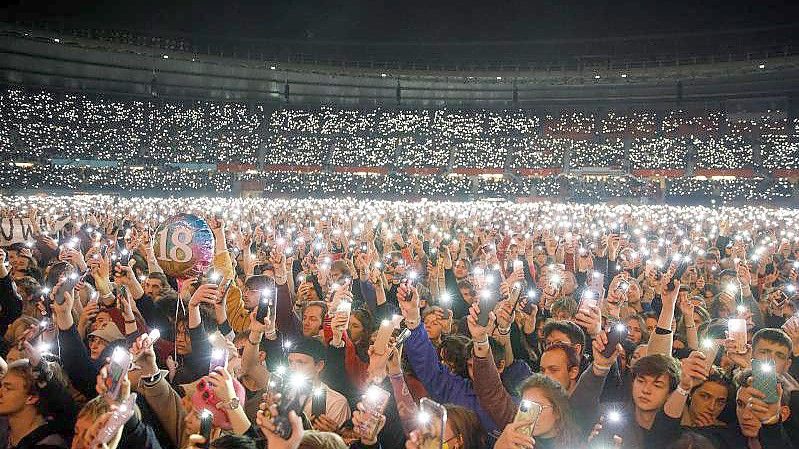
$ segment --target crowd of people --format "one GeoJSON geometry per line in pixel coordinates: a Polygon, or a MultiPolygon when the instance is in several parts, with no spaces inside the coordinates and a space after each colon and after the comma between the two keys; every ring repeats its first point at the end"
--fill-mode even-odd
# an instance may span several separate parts
{"type": "Polygon", "coordinates": [[[399,202],[346,199],[125,198],[98,196],[0,197],[0,336],[0,447],[12,449],[225,448],[588,449],[622,448],[687,449],[791,449],[799,437],[799,294],[799,210],[756,207],[722,208],[549,203],[399,202]],[[171,220],[178,213],[195,214],[203,219],[171,220]],[[11,231],[17,221],[27,230],[11,231]]]}
{"type": "Polygon", "coordinates": [[[612,176],[597,178],[574,176],[544,176],[528,177],[500,176],[488,178],[459,175],[413,175],[401,173],[363,174],[340,172],[298,172],[280,171],[237,174],[230,172],[152,167],[86,167],[71,165],[37,164],[22,166],[8,163],[0,165],[4,175],[0,180],[0,189],[11,191],[68,191],[116,193],[127,192],[152,195],[210,194],[231,195],[243,190],[257,190],[266,195],[371,197],[378,195],[396,198],[428,198],[461,200],[488,198],[513,199],[523,197],[580,198],[590,200],[605,200],[611,198],[648,199],[654,201],[665,199],[679,202],[708,201],[731,202],[762,201],[783,203],[799,196],[797,184],[788,179],[744,178],[721,180],[686,178],[670,178],[664,181],[665,187],[661,188],[659,182],[628,176],[612,176]]]}
{"type": "Polygon", "coordinates": [[[0,93],[0,159],[7,160],[82,159],[157,164],[180,162],[256,164],[261,135],[258,131],[265,113],[261,106],[251,107],[242,104],[201,101],[189,102],[158,102],[135,99],[40,91],[32,91],[8,88],[0,93]]]}
{"type": "Polygon", "coordinates": [[[260,154],[265,165],[317,166],[426,167],[487,169],[563,168],[566,162],[572,167],[622,167],[629,170],[650,169],[684,169],[690,159],[694,167],[712,169],[799,169],[799,119],[788,119],[783,111],[768,111],[759,115],[726,115],[720,112],[690,113],[678,110],[665,113],[645,112],[605,113],[565,112],[555,115],[526,110],[475,110],[345,109],[327,106],[315,108],[270,108],[265,106],[205,101],[145,100],[8,88],[0,92],[0,160],[95,159],[134,163],[228,163],[258,165],[260,154]]]}

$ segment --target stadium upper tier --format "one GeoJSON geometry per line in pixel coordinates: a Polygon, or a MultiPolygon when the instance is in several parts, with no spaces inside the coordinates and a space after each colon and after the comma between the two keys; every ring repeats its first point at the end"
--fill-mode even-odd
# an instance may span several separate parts
{"type": "Polygon", "coordinates": [[[63,40],[81,40],[102,42],[106,45],[120,45],[158,49],[164,52],[189,54],[201,59],[206,56],[223,56],[300,67],[315,67],[324,71],[347,69],[439,73],[443,72],[520,71],[565,71],[630,69],[757,61],[795,56],[797,25],[789,25],[704,32],[601,38],[547,39],[520,41],[420,42],[385,42],[268,39],[256,39],[194,33],[190,34],[158,33],[136,30],[107,29],[103,23],[96,26],[38,21],[6,24],[7,28],[27,31],[32,34],[48,32],[61,36],[63,40]]]}
{"type": "Polygon", "coordinates": [[[781,110],[750,114],[727,114],[721,111],[694,113],[678,110],[667,112],[635,111],[580,112],[569,111],[552,114],[531,110],[498,110],[287,108],[265,105],[219,102],[129,98],[10,88],[0,91],[0,160],[33,161],[49,159],[114,161],[129,165],[179,163],[210,164],[235,164],[245,170],[259,168],[286,170],[299,167],[364,167],[386,171],[427,168],[494,173],[542,169],[558,171],[590,167],[614,168],[628,171],[645,170],[705,170],[746,170],[757,173],[799,169],[799,119],[789,119],[781,110]]]}

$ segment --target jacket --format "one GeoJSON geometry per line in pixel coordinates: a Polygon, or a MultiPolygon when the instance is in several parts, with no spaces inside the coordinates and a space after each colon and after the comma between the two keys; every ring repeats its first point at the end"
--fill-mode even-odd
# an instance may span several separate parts
{"type": "Polygon", "coordinates": [[[439,359],[435,348],[430,340],[424,327],[420,325],[413,330],[405,343],[405,354],[415,374],[425,387],[432,399],[438,402],[459,405],[472,409],[476,412],[484,428],[489,433],[499,429],[497,425],[490,414],[482,407],[473,387],[471,380],[453,374],[439,359]]]}

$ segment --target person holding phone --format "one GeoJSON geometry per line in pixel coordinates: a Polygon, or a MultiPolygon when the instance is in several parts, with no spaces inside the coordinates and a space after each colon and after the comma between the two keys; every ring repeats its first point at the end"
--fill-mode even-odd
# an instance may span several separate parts
{"type": "MultiPolygon", "coordinates": [[[[398,301],[405,325],[412,333],[405,342],[405,354],[414,372],[427,390],[432,399],[442,403],[451,403],[475,410],[484,428],[489,432],[497,430],[497,426],[488,412],[480,404],[472,386],[472,380],[453,373],[439,358],[438,352],[432,343],[421,321],[418,292],[412,286],[402,285],[397,292],[400,297],[410,295],[410,301],[398,301]]],[[[487,335],[485,339],[481,344],[489,344],[487,335]]]]}
{"type": "Polygon", "coordinates": [[[485,445],[485,434],[474,411],[465,407],[453,405],[440,406],[446,413],[446,422],[442,431],[437,438],[439,440],[427,441],[420,428],[410,433],[405,445],[405,449],[421,449],[442,446],[446,448],[471,449],[483,449],[485,445]]]}
{"type": "Polygon", "coordinates": [[[740,431],[748,447],[760,447],[764,449],[793,448],[794,446],[788,434],[788,426],[784,425],[791,411],[784,396],[784,390],[782,385],[778,384],[776,390],[778,400],[774,402],[766,401],[766,394],[753,386],[753,374],[751,370],[743,370],[735,377],[736,393],[736,415],[740,431]]]}
{"type": "Polygon", "coordinates": [[[322,382],[322,373],[325,369],[326,363],[326,351],[322,343],[315,339],[307,337],[300,337],[291,346],[288,353],[288,369],[293,373],[300,373],[313,384],[313,388],[324,395],[325,410],[321,415],[313,416],[312,401],[308,401],[303,411],[306,416],[316,418],[311,422],[317,430],[334,431],[341,427],[351,417],[351,411],[346,397],[322,382]]]}

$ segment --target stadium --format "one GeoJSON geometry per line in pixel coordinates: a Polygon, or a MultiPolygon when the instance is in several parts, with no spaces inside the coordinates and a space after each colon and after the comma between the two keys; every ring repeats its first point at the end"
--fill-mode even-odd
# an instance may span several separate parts
{"type": "Polygon", "coordinates": [[[140,2],[121,4],[84,0],[63,4],[18,0],[0,12],[0,449],[799,449],[799,64],[799,29],[793,4],[641,5],[624,2],[413,2],[397,5],[357,0],[327,4],[310,0],[259,2],[140,2]]]}

